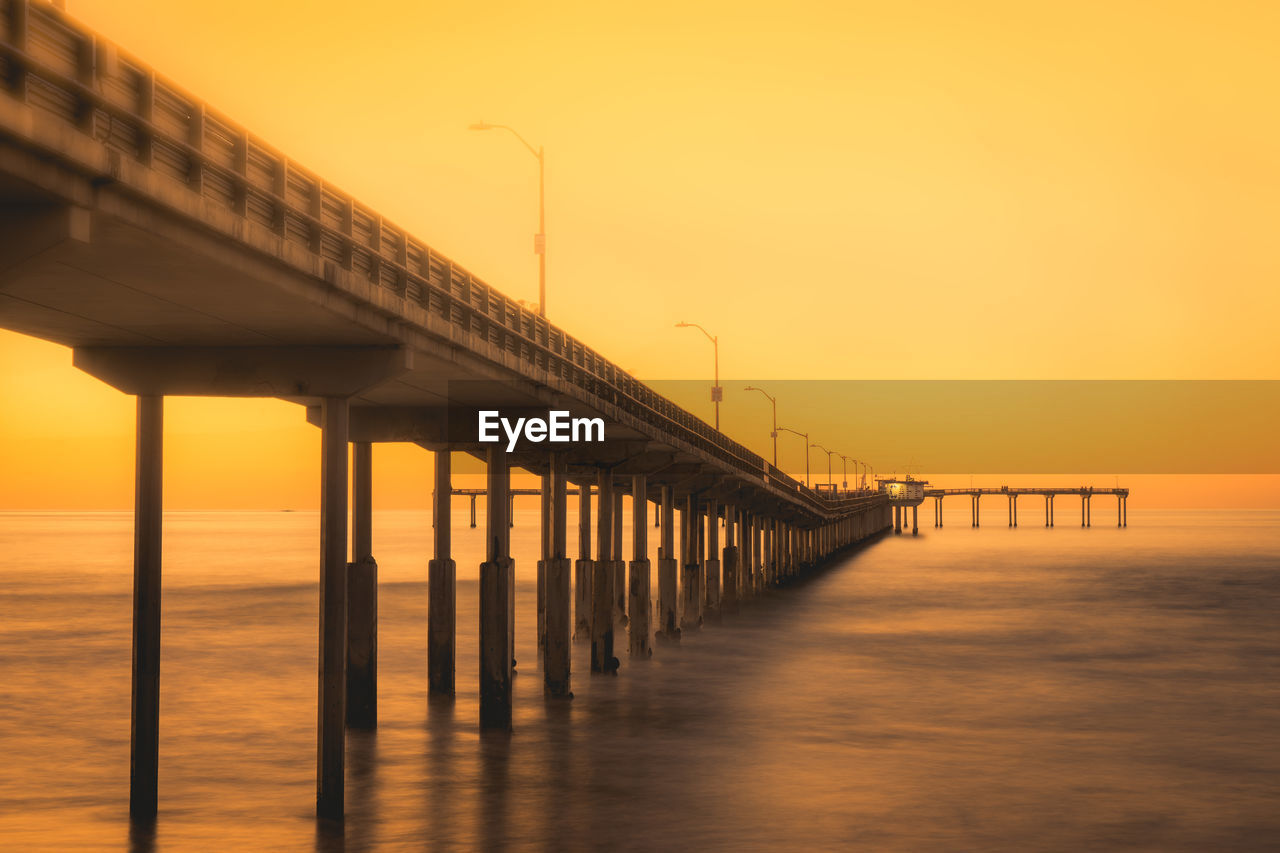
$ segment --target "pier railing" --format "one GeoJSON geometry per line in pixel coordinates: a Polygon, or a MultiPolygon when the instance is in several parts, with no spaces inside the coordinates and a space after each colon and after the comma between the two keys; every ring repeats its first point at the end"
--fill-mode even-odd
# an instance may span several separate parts
{"type": "Polygon", "coordinates": [[[89,32],[52,5],[25,0],[0,0],[3,39],[0,43],[0,76],[10,96],[34,109],[57,118],[102,144],[115,157],[125,157],[179,183],[206,201],[322,258],[326,276],[341,268],[422,307],[456,328],[667,432],[720,461],[758,477],[820,514],[858,507],[861,498],[832,499],[815,492],[642,383],[580,341],[487,284],[455,262],[295,162],[109,42],[89,32]]]}

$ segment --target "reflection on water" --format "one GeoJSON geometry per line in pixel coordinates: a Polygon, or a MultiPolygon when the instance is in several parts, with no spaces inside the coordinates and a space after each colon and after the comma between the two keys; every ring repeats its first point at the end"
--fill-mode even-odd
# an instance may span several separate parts
{"type": "Polygon", "coordinates": [[[575,647],[574,701],[544,701],[533,636],[534,517],[527,509],[516,526],[518,618],[515,734],[482,737],[477,730],[476,583],[481,531],[459,530],[458,699],[428,701],[425,686],[425,568],[431,527],[424,513],[380,513],[374,526],[381,574],[379,730],[348,737],[346,825],[314,821],[317,520],[310,514],[171,514],[166,520],[160,815],[153,832],[128,826],[131,534],[128,514],[0,514],[0,542],[10,559],[1,583],[0,731],[7,767],[0,777],[0,838],[6,848],[367,850],[372,849],[992,849],[1265,849],[1280,832],[1280,513],[1133,513],[1130,528],[969,528],[959,505],[952,527],[883,539],[803,585],[771,593],[730,618],[611,676],[589,677],[584,647],[575,647]]]}

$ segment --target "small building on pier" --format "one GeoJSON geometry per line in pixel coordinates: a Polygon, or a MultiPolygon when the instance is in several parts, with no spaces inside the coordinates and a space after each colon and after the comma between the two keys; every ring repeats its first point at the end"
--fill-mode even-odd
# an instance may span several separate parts
{"type": "Polygon", "coordinates": [[[909,475],[904,478],[877,478],[877,490],[888,497],[891,505],[896,507],[919,506],[925,498],[924,490],[928,482],[914,479],[909,475]]]}

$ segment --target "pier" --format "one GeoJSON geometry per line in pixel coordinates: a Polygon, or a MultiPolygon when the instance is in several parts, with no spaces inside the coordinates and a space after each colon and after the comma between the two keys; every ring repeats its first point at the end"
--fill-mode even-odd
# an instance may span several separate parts
{"type": "Polygon", "coordinates": [[[137,399],[132,722],[130,813],[140,822],[154,819],[158,806],[161,636],[163,424],[166,395],[280,398],[293,403],[322,436],[317,475],[320,498],[316,813],[334,821],[344,817],[345,732],[377,727],[377,544],[371,537],[373,442],[409,442],[434,455],[433,552],[428,558],[428,680],[431,692],[449,697],[460,687],[455,670],[457,566],[451,552],[452,453],[465,453],[486,462],[486,554],[480,572],[480,672],[460,688],[479,693],[481,727],[505,733],[512,721],[513,629],[516,618],[538,619],[545,692],[553,698],[571,695],[570,639],[591,643],[591,672],[613,674],[623,649],[635,661],[660,653],[649,639],[674,642],[763,590],[819,569],[842,550],[891,526],[884,496],[820,494],[654,391],[589,347],[279,151],[48,3],[0,0],[0,327],[71,347],[75,366],[137,399]],[[511,453],[476,440],[477,410],[545,414],[550,407],[606,421],[607,440],[555,450],[524,441],[511,453]],[[538,556],[511,553],[512,468],[541,477],[541,547],[538,556]],[[514,613],[514,559],[539,561],[539,614],[514,613]],[[650,502],[660,515],[657,624],[650,625],[647,519],[650,502]],[[579,556],[571,572],[565,507],[573,483],[579,502],[579,556]],[[633,498],[634,551],[628,563],[621,552],[622,495],[633,498]],[[675,508],[680,507],[680,546],[675,548],[675,508]]]}
{"type": "Polygon", "coordinates": [[[1127,527],[1127,502],[1129,494],[1129,488],[1099,488],[1089,487],[1067,488],[1013,488],[1005,486],[996,488],[924,489],[924,497],[934,499],[934,527],[942,527],[942,500],[948,496],[968,495],[971,501],[971,527],[980,527],[980,501],[983,496],[1004,496],[1007,501],[1008,518],[1007,527],[1018,527],[1018,497],[1023,496],[1038,496],[1044,498],[1044,527],[1055,527],[1054,504],[1056,497],[1064,495],[1080,497],[1081,527],[1091,527],[1091,504],[1093,496],[1114,496],[1116,500],[1116,517],[1117,527],[1127,527]]]}

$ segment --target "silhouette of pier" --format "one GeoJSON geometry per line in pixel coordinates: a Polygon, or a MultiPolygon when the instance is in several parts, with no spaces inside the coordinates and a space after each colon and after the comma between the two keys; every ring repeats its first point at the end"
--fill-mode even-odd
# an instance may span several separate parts
{"type": "Polygon", "coordinates": [[[174,395],[280,398],[298,404],[321,431],[317,814],[338,820],[344,815],[344,732],[377,724],[377,568],[372,537],[372,442],[413,442],[435,455],[434,551],[428,567],[428,683],[437,695],[455,693],[456,569],[451,548],[452,453],[465,452],[486,461],[486,558],[480,567],[480,674],[477,686],[482,728],[504,730],[512,726],[513,558],[510,545],[510,471],[515,467],[542,477],[538,623],[546,694],[570,696],[570,636],[591,642],[591,670],[614,672],[614,631],[627,616],[628,651],[635,661],[649,657],[651,635],[670,640],[763,589],[821,566],[831,555],[890,526],[884,496],[819,494],[645,385],[582,342],[482,281],[467,269],[332,185],[51,5],[30,0],[0,0],[0,326],[72,348],[74,365],[137,399],[132,726],[130,812],[140,822],[155,818],[158,794],[164,397],[174,395]],[[557,447],[523,442],[511,453],[476,440],[477,410],[544,414],[553,407],[607,422],[606,441],[557,447]],[[646,509],[653,501],[660,515],[658,624],[652,627],[646,509]],[[566,549],[569,484],[579,486],[579,560],[572,566],[566,549]],[[621,496],[633,496],[633,559],[621,553],[621,496]],[[675,507],[679,506],[683,547],[675,550],[675,507]]]}
{"type": "Polygon", "coordinates": [[[1006,496],[1007,502],[1009,527],[1018,527],[1018,514],[1017,501],[1020,496],[1040,496],[1044,498],[1044,527],[1055,527],[1055,498],[1062,495],[1079,496],[1081,500],[1081,527],[1091,527],[1091,502],[1094,495],[1116,496],[1117,527],[1127,527],[1127,502],[1130,490],[1126,488],[1097,488],[1086,486],[1071,488],[1014,488],[1006,487],[992,488],[924,489],[924,496],[933,498],[935,512],[934,527],[942,527],[942,502],[945,496],[969,495],[971,502],[971,526],[980,527],[980,501],[983,496],[1006,496]]]}

